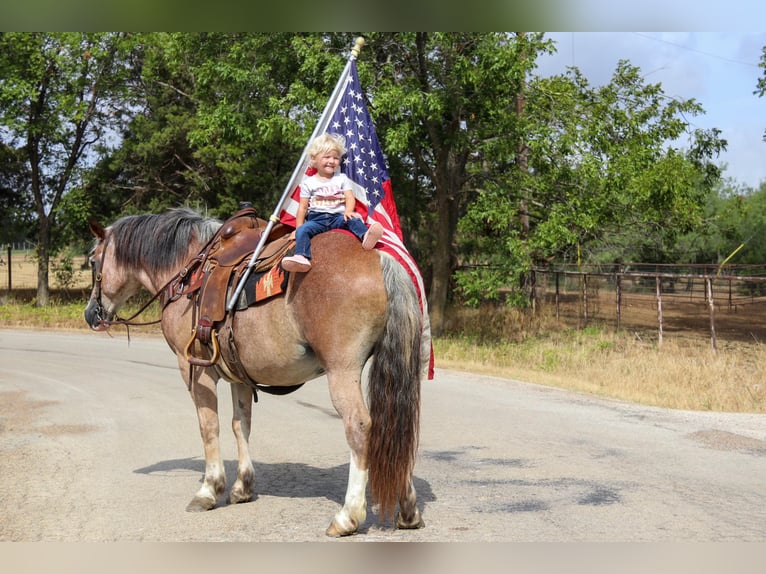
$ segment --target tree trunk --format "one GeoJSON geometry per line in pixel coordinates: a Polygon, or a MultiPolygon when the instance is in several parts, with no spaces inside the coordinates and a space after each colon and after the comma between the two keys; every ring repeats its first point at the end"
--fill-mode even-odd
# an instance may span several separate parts
{"type": "Polygon", "coordinates": [[[446,310],[449,298],[451,279],[454,268],[453,264],[455,255],[454,243],[459,213],[459,197],[464,182],[465,162],[465,155],[456,155],[451,151],[439,157],[436,169],[436,228],[435,232],[436,242],[433,253],[431,287],[429,297],[429,308],[432,334],[438,336],[443,332],[446,310]]]}
{"type": "Polygon", "coordinates": [[[436,245],[433,252],[431,289],[429,295],[429,311],[432,335],[439,336],[443,332],[446,308],[448,299],[451,270],[451,246],[453,234],[450,229],[450,203],[447,190],[439,190],[437,185],[436,201],[437,205],[436,245]]]}
{"type": "Polygon", "coordinates": [[[38,265],[37,272],[37,290],[36,307],[44,307],[48,305],[50,300],[49,277],[49,267],[51,236],[51,225],[48,217],[43,216],[39,223],[39,238],[37,248],[37,261],[38,265]]]}

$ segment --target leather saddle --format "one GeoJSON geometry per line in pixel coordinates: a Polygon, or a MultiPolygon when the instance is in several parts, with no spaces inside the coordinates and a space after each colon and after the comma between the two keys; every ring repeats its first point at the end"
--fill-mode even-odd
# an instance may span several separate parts
{"type": "MultiPolygon", "coordinates": [[[[176,292],[176,297],[182,294],[194,300],[193,317],[194,329],[185,351],[186,357],[191,365],[205,367],[215,366],[222,353],[226,363],[238,378],[253,384],[241,368],[231,368],[230,362],[238,363],[233,338],[233,331],[229,325],[225,347],[219,344],[217,332],[225,328],[236,308],[227,313],[227,304],[231,294],[246,271],[253,253],[267,226],[267,222],[259,218],[252,207],[245,207],[228,219],[206,245],[202,252],[187,264],[176,292]],[[212,346],[212,358],[203,358],[193,355],[198,341],[203,347],[212,346]]],[[[291,227],[277,223],[272,229],[250,273],[258,273],[273,268],[295,243],[287,236],[293,231],[291,227]]]]}

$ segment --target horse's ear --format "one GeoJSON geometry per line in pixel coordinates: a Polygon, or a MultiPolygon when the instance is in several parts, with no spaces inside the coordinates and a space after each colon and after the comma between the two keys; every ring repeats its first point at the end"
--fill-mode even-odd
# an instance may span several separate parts
{"type": "Polygon", "coordinates": [[[94,218],[89,218],[89,228],[92,234],[98,239],[103,240],[105,237],[106,232],[104,227],[94,218]]]}

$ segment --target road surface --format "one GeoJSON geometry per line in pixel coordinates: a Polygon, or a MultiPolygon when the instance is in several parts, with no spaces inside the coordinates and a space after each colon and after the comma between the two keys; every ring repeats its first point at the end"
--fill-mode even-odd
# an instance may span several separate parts
{"type": "MultiPolygon", "coordinates": [[[[183,510],[199,486],[204,466],[195,413],[172,356],[162,339],[102,333],[68,333],[0,329],[0,541],[326,541],[324,531],[344,498],[349,455],[341,424],[331,406],[323,377],[286,397],[263,395],[255,406],[251,450],[256,465],[257,500],[243,505],[222,504],[207,513],[188,513],[183,510]]],[[[420,448],[415,482],[426,527],[416,531],[397,531],[379,520],[373,507],[357,535],[341,541],[549,541],[766,541],[766,415],[701,413],[643,407],[515,381],[437,369],[435,381],[424,382],[420,448]]],[[[235,444],[228,425],[231,411],[229,387],[221,382],[222,444],[230,484],[235,472],[235,444]]]]}

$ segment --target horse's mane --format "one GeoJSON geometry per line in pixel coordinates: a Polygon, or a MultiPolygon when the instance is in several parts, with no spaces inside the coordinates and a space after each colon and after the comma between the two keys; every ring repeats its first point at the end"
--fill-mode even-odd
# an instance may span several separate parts
{"type": "Polygon", "coordinates": [[[117,263],[134,270],[144,269],[153,274],[176,269],[183,263],[191,242],[196,240],[204,244],[212,237],[221,224],[218,220],[205,217],[188,207],[172,208],[161,214],[146,214],[125,216],[119,219],[110,227],[117,263]]]}

